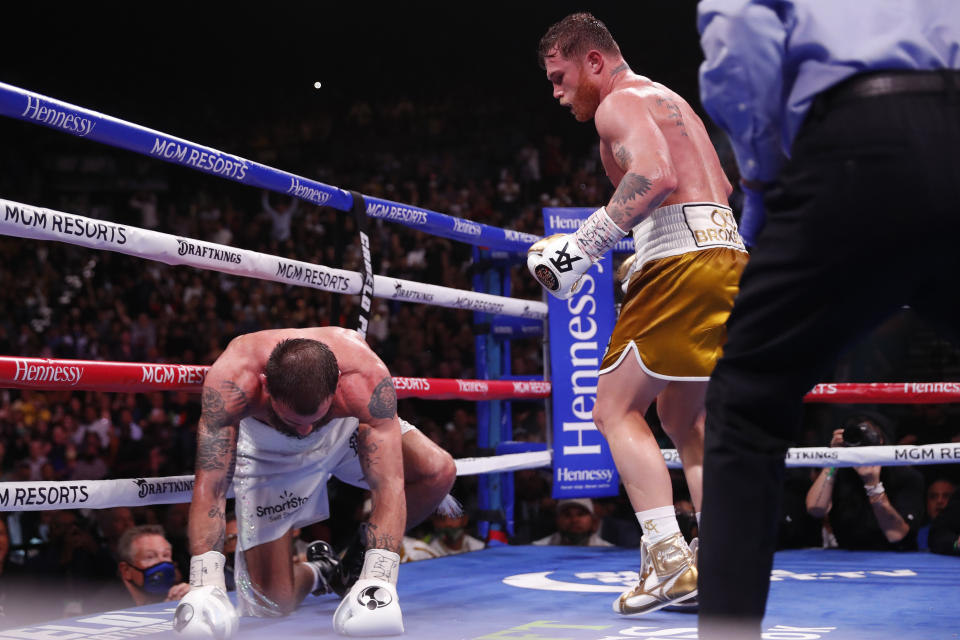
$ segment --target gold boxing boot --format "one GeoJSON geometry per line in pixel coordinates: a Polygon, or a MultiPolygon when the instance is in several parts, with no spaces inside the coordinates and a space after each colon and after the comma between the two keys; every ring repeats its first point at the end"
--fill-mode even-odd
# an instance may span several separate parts
{"type": "MultiPolygon", "coordinates": [[[[694,596],[681,602],[672,604],[664,607],[664,611],[686,613],[697,613],[699,608],[698,596],[694,596]]],[[[698,557],[699,538],[694,538],[689,542],[689,547],[694,559],[694,565],[699,573],[698,557]]]]}
{"type": "Polygon", "coordinates": [[[646,542],[642,540],[640,577],[638,585],[622,594],[613,603],[613,610],[618,613],[629,616],[643,615],[660,609],[666,606],[683,602],[697,595],[697,586],[698,574],[694,558],[681,533],[677,533],[648,547],[646,542]]]}

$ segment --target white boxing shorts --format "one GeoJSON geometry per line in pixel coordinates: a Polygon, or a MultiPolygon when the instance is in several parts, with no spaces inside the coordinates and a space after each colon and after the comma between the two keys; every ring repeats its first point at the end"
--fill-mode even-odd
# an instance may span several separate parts
{"type": "MultiPolygon", "coordinates": [[[[251,581],[247,573],[242,552],[280,538],[290,530],[327,519],[329,515],[327,484],[332,474],[346,483],[368,489],[357,453],[357,418],[336,419],[302,439],[291,437],[254,418],[246,418],[241,421],[237,445],[237,457],[233,481],[238,529],[238,552],[235,559],[235,574],[241,615],[272,616],[280,615],[279,608],[261,593],[251,581]]],[[[401,420],[402,434],[416,428],[409,423],[401,420]]]]}

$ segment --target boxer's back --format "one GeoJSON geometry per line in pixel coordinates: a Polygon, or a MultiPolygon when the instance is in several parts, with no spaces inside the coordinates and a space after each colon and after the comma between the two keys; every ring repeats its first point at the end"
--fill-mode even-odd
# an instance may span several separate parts
{"type": "MultiPolygon", "coordinates": [[[[608,98],[618,94],[618,102],[649,115],[666,142],[678,182],[676,188],[661,206],[679,203],[708,202],[727,204],[731,187],[721,166],[714,147],[701,120],[685,100],[665,86],[637,75],[634,80],[617,89],[608,98]],[[624,102],[625,93],[630,99],[624,102]]],[[[608,143],[601,141],[601,157],[608,176],[616,187],[623,176],[623,170],[618,166],[608,143]]]]}

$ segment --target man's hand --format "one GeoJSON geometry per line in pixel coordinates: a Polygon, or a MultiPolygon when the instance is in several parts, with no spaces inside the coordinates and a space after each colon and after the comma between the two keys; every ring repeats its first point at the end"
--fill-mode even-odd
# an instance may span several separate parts
{"type": "Polygon", "coordinates": [[[611,218],[604,206],[595,211],[585,220],[574,234],[549,236],[531,246],[528,250],[528,268],[534,276],[548,292],[561,299],[568,299],[577,292],[580,286],[582,277],[594,263],[615,246],[626,234],[611,218]]]}
{"type": "Polygon", "coordinates": [[[190,590],[190,583],[183,582],[174,585],[170,588],[164,601],[174,601],[179,600],[185,596],[190,590]]]}
{"type": "Polygon", "coordinates": [[[579,248],[574,234],[556,234],[543,239],[533,244],[528,250],[528,268],[532,274],[549,293],[560,299],[568,299],[580,289],[582,275],[594,264],[589,256],[579,248]]]}
{"type": "Polygon", "coordinates": [[[174,617],[174,630],[182,636],[189,638],[227,640],[235,635],[238,627],[238,614],[226,594],[220,587],[208,585],[193,588],[186,594],[177,606],[174,617]]]}
{"type": "Polygon", "coordinates": [[[863,466],[855,467],[855,469],[860,476],[865,486],[873,486],[880,482],[880,477],[881,465],[871,465],[869,466],[863,466]]]}
{"type": "Polygon", "coordinates": [[[339,605],[334,615],[333,622],[334,629],[338,634],[358,637],[373,636],[398,635],[404,632],[403,620],[395,586],[387,581],[374,578],[361,578],[353,586],[339,605]]]}
{"type": "Polygon", "coordinates": [[[831,441],[829,447],[841,447],[845,446],[843,443],[843,428],[833,430],[831,441]]]}

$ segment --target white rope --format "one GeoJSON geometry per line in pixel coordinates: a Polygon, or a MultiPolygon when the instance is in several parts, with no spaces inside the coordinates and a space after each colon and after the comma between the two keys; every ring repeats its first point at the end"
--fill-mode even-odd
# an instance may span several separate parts
{"type": "MultiPolygon", "coordinates": [[[[799,468],[848,467],[874,465],[893,466],[921,465],[960,462],[960,443],[943,443],[917,446],[882,446],[789,448],[785,457],[786,467],[791,468],[799,468]]],[[[662,452],[669,468],[682,468],[677,450],[665,448],[662,452]]]]}
{"type": "MultiPolygon", "coordinates": [[[[171,265],[187,265],[195,268],[307,287],[340,294],[361,294],[364,278],[358,273],[199,240],[185,238],[0,199],[0,233],[17,237],[53,241],[126,254],[171,265]]],[[[378,297],[495,314],[541,319],[547,318],[547,306],[543,301],[522,300],[375,275],[374,280],[374,296],[378,297]]]]}
{"type": "MultiPolygon", "coordinates": [[[[147,478],[81,481],[37,481],[0,483],[0,511],[25,511],[81,508],[100,509],[121,506],[136,506],[190,502],[192,496],[193,476],[186,475],[163,478],[147,478]]],[[[952,463],[960,462],[960,442],[916,446],[885,446],[842,448],[817,447],[789,449],[785,458],[787,467],[848,467],[870,465],[895,466],[952,463]]],[[[477,458],[464,458],[455,460],[458,476],[548,467],[552,464],[552,452],[548,450],[477,458]]],[[[676,449],[665,449],[661,451],[669,468],[681,468],[676,449]]],[[[232,487],[227,497],[233,497],[232,487]]]]}
{"type": "Polygon", "coordinates": [[[457,476],[476,475],[485,473],[502,472],[550,466],[552,462],[552,451],[546,450],[484,457],[456,459],[457,476]]]}

